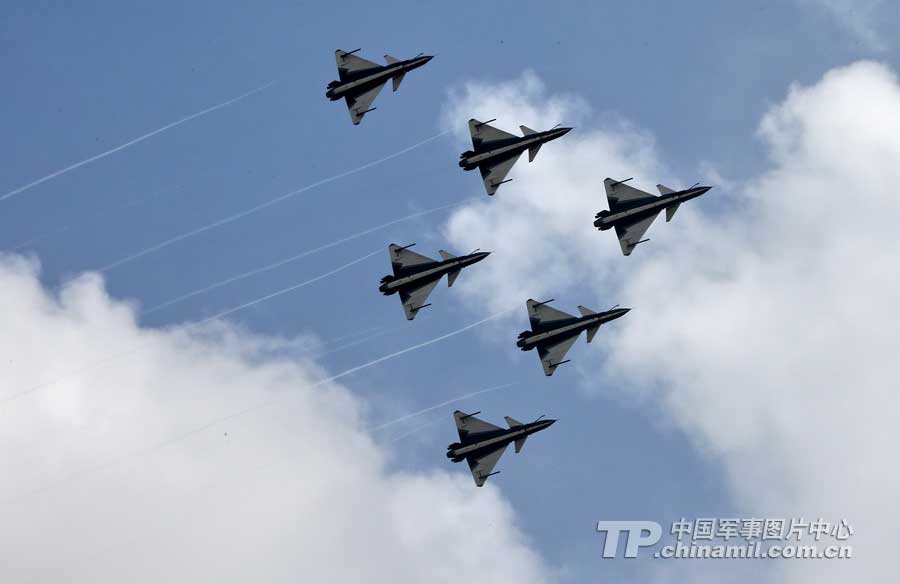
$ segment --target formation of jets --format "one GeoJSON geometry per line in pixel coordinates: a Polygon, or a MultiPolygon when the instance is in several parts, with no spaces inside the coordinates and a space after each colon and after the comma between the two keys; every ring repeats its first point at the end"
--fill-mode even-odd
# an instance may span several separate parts
{"type": "MultiPolygon", "coordinates": [[[[658,184],[659,196],[635,188],[625,183],[633,179],[617,180],[608,177],[604,182],[609,209],[598,212],[593,225],[602,231],[614,228],[623,254],[629,256],[636,246],[650,240],[642,238],[661,211],[665,210],[668,223],[681,204],[707,193],[713,187],[696,185],[679,191],[658,184]]],[[[526,303],[531,329],[519,333],[516,346],[525,351],[536,349],[546,376],[552,376],[559,366],[568,362],[566,355],[583,331],[589,344],[602,325],[624,316],[631,309],[615,307],[600,313],[578,305],[579,317],[548,306],[549,300],[541,302],[529,299],[526,303]]],[[[573,129],[559,126],[543,131],[536,131],[524,125],[520,126],[522,137],[489,125],[496,120],[481,121],[473,118],[468,123],[473,148],[460,154],[459,166],[465,170],[479,169],[487,195],[493,196],[501,185],[512,181],[507,177],[520,156],[527,150],[530,162],[534,161],[542,145],[565,135],[573,129]]],[[[413,320],[420,310],[430,305],[428,297],[443,277],[447,276],[448,287],[452,287],[462,269],[484,260],[491,253],[477,250],[460,257],[439,249],[440,261],[409,250],[414,244],[402,246],[391,243],[388,248],[393,273],[382,277],[378,290],[385,295],[399,294],[407,320],[413,320]]],[[[326,96],[333,101],[345,99],[353,125],[359,125],[365,114],[374,110],[373,102],[389,79],[395,92],[407,73],[428,63],[434,57],[421,54],[405,61],[386,55],[384,66],[359,57],[356,51],[337,50],[335,54],[339,79],[328,83],[326,96]]],[[[498,473],[493,470],[509,443],[514,442],[517,454],[529,435],[549,427],[556,420],[537,420],[525,424],[507,416],[507,429],[479,420],[475,415],[456,411],[454,416],[460,440],[447,446],[447,457],[454,462],[468,461],[476,486],[481,487],[489,477],[498,473]]]]}

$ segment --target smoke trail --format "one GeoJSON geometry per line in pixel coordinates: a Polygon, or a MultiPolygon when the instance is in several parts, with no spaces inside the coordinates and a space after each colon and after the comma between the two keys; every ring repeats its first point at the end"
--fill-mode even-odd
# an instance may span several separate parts
{"type": "Polygon", "coordinates": [[[233,104],[270,87],[280,80],[274,80],[257,88],[221,103],[187,116],[149,132],[115,147],[70,165],[20,187],[0,196],[0,201],[8,199],[45,182],[132,146],[168,130],[192,120],[233,104]]]}
{"type": "Polygon", "coordinates": [[[370,335],[374,332],[381,330],[383,326],[372,327],[356,329],[349,333],[336,337],[334,337],[323,342],[323,346],[329,346],[339,342],[370,335]]]}
{"type": "Polygon", "coordinates": [[[331,176],[264,202],[237,213],[170,238],[115,261],[95,271],[105,272],[167,247],[173,244],[208,231],[231,223],[302,193],[363,171],[398,157],[448,134],[450,129],[432,136],[392,154],[350,170],[331,176]]]}
{"type": "Polygon", "coordinates": [[[495,314],[475,322],[464,327],[410,347],[387,355],[352,368],[320,381],[312,386],[315,387],[330,382],[334,381],[380,363],[444,340],[460,334],[487,322],[494,320],[516,309],[512,308],[495,314]]]}
{"type": "Polygon", "coordinates": [[[237,306],[226,310],[198,322],[197,325],[201,325],[211,321],[219,319],[249,307],[304,287],[311,284],[326,278],[376,255],[383,250],[377,250],[366,255],[356,259],[330,271],[295,285],[290,286],[237,306]]]}
{"type": "Polygon", "coordinates": [[[316,359],[342,351],[367,342],[373,339],[384,335],[399,329],[399,327],[394,327],[396,328],[382,329],[358,339],[318,353],[314,354],[312,358],[316,359]]]}
{"type": "Polygon", "coordinates": [[[510,387],[516,385],[516,383],[507,383],[500,385],[491,387],[459,396],[451,399],[415,412],[408,414],[396,419],[371,428],[370,431],[377,431],[415,417],[472,397],[510,387]]]}
{"type": "MultiPolygon", "coordinates": [[[[42,486],[21,493],[0,501],[0,505],[12,504],[26,497],[42,493],[81,477],[113,467],[131,458],[148,455],[154,452],[182,441],[227,421],[232,420],[269,405],[276,401],[279,396],[273,396],[231,413],[214,419],[204,424],[185,431],[144,448],[74,472],[42,486]]],[[[511,312],[516,308],[511,308],[482,319],[456,330],[356,366],[312,384],[310,389],[329,383],[378,364],[458,335],[511,312]]]]}
{"type": "Polygon", "coordinates": [[[142,311],[142,315],[147,315],[195,296],[197,296],[252,276],[272,270],[289,263],[315,254],[347,242],[351,241],[401,222],[423,216],[463,204],[464,203],[454,203],[411,214],[367,229],[300,253],[274,262],[264,266],[236,275],[184,294],[142,311]]]}
{"type": "Polygon", "coordinates": [[[424,429],[434,424],[438,419],[431,419],[409,430],[391,438],[388,443],[395,443],[401,440],[419,432],[424,429]]]}

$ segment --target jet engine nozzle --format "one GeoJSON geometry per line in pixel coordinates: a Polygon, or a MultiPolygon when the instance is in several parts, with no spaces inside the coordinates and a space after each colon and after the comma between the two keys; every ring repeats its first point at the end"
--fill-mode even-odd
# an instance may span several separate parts
{"type": "Polygon", "coordinates": [[[462,446],[460,443],[456,442],[455,442],[447,446],[448,451],[449,450],[452,450],[458,448],[462,446]]]}
{"type": "Polygon", "coordinates": [[[599,218],[597,219],[603,218],[609,215],[610,215],[610,211],[606,210],[602,210],[595,215],[595,218],[599,218]]]}
{"type": "Polygon", "coordinates": [[[463,461],[465,457],[456,456],[455,451],[451,449],[448,449],[446,456],[454,462],[458,462],[463,461]]]}
{"type": "Polygon", "coordinates": [[[460,159],[465,158],[471,156],[475,154],[473,151],[469,150],[470,151],[466,151],[460,154],[460,159]]]}
{"type": "Polygon", "coordinates": [[[390,275],[385,275],[381,280],[378,290],[387,296],[392,294],[396,291],[390,289],[389,285],[395,278],[394,276],[390,275]]]}

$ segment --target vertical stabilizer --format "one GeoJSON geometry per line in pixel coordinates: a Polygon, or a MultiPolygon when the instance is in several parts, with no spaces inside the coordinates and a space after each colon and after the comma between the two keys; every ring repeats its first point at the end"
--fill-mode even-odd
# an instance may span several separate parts
{"type": "Polygon", "coordinates": [[[515,419],[505,415],[505,419],[509,427],[511,428],[524,425],[519,421],[515,419]]]}

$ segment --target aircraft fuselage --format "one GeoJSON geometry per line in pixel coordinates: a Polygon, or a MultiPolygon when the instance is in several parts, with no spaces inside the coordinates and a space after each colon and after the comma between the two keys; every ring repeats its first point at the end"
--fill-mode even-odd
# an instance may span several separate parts
{"type": "Polygon", "coordinates": [[[523,351],[528,351],[542,345],[553,344],[558,341],[580,333],[589,329],[624,316],[631,309],[621,308],[604,312],[554,321],[551,329],[526,331],[520,334],[516,345],[523,351]]]}
{"type": "Polygon", "coordinates": [[[546,428],[553,424],[556,420],[540,420],[511,428],[485,432],[476,434],[471,440],[467,440],[462,443],[454,443],[448,446],[447,457],[455,462],[459,462],[470,456],[476,456],[482,452],[489,452],[501,447],[505,447],[510,443],[546,428]]]}
{"type": "Polygon", "coordinates": [[[609,230],[619,223],[631,224],[646,218],[654,216],[661,211],[668,208],[698,197],[706,193],[712,187],[702,186],[660,196],[654,201],[617,212],[603,211],[597,214],[594,226],[601,230],[609,230]]]}
{"type": "Polygon", "coordinates": [[[468,171],[493,161],[501,161],[518,156],[523,152],[535,146],[551,141],[564,135],[569,132],[572,128],[557,128],[547,131],[539,132],[518,138],[511,138],[507,140],[491,142],[490,148],[485,149],[481,148],[463,153],[460,158],[459,166],[468,171]]]}
{"type": "Polygon", "coordinates": [[[349,74],[344,81],[333,81],[328,84],[326,95],[331,101],[336,101],[348,96],[352,97],[366,92],[385,83],[395,77],[422,66],[431,60],[433,56],[422,56],[402,61],[375,69],[364,70],[356,74],[349,74]]]}
{"type": "Polygon", "coordinates": [[[491,252],[478,252],[467,255],[456,257],[445,260],[405,267],[396,275],[388,275],[383,278],[379,290],[385,295],[391,295],[407,287],[416,288],[427,282],[439,279],[445,275],[476,263],[487,257],[491,252]]]}

